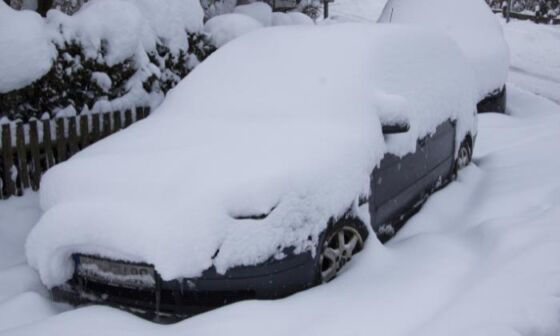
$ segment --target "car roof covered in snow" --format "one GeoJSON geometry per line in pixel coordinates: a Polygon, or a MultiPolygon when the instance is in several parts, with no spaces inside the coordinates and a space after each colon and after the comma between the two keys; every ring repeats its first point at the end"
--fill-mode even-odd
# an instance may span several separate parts
{"type": "Polygon", "coordinates": [[[434,131],[438,124],[448,119],[457,119],[458,137],[474,131],[476,98],[474,79],[460,50],[446,36],[399,26],[351,24],[329,26],[299,26],[267,28],[248,34],[225,45],[198,67],[170,93],[162,105],[148,118],[96,144],[47,172],[42,182],[41,205],[45,213],[29,237],[27,248],[28,260],[39,272],[44,283],[50,286],[59,284],[72,275],[68,255],[75,252],[92,253],[153,263],[164,279],[196,276],[212,265],[221,273],[234,266],[253,264],[281,254],[282,248],[294,246],[297,253],[313,249],[328,220],[346,213],[361,196],[368,195],[370,174],[387,150],[403,155],[414,150],[417,138],[434,131]],[[380,124],[404,115],[411,121],[411,130],[405,134],[382,137],[380,124]],[[240,220],[236,217],[270,213],[262,220],[240,220]]]}
{"type": "Polygon", "coordinates": [[[497,18],[488,6],[484,0],[388,0],[378,22],[383,23],[409,24],[434,29],[446,34],[454,40],[465,54],[474,69],[478,83],[479,99],[484,98],[506,84],[509,65],[509,48],[505,40],[501,25],[497,18]]]}

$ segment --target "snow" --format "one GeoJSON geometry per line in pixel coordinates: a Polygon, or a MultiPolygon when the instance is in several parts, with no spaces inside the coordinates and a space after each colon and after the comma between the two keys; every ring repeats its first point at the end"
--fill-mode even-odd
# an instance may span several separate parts
{"type": "Polygon", "coordinates": [[[304,14],[297,12],[281,13],[283,12],[273,12],[272,15],[272,21],[271,26],[294,25],[310,25],[315,24],[311,18],[304,14]]]}
{"type": "Polygon", "coordinates": [[[144,65],[148,62],[146,52],[155,51],[156,41],[160,41],[175,53],[188,50],[187,31],[197,31],[201,29],[203,15],[201,5],[195,0],[184,1],[180,0],[166,1],[163,5],[160,1],[152,0],[94,0],[87,2],[75,15],[69,16],[59,11],[49,11],[47,20],[51,26],[58,27],[63,36],[63,41],[80,41],[88,58],[96,58],[102,53],[108,65],[113,65],[134,57],[140,65],[144,65]]]}
{"type": "Polygon", "coordinates": [[[37,194],[31,193],[21,198],[14,198],[0,202],[0,269],[5,268],[19,264],[25,261],[23,245],[29,231],[33,225],[40,217],[41,213],[37,206],[37,194]]]}
{"type": "Polygon", "coordinates": [[[308,16],[302,13],[296,12],[289,12],[285,14],[287,15],[291,18],[292,22],[292,24],[297,25],[310,25],[314,24],[313,20],[308,16]]]}
{"type": "Polygon", "coordinates": [[[558,255],[560,251],[560,231],[557,224],[560,213],[560,181],[557,176],[560,160],[548,154],[555,149],[560,137],[560,106],[527,91],[510,86],[509,115],[485,114],[480,117],[479,141],[475,150],[475,164],[460,173],[458,180],[432,196],[421,212],[411,219],[394,240],[385,245],[369,239],[364,251],[353,260],[339,277],[330,283],[276,301],[245,301],[206,313],[169,326],[154,324],[113,308],[98,306],[83,307],[50,317],[52,313],[40,306],[19,304],[29,294],[22,294],[0,304],[2,311],[11,310],[11,319],[0,323],[4,330],[13,325],[12,320],[29,318],[30,322],[8,330],[4,334],[10,336],[42,334],[53,335],[186,335],[316,335],[428,335],[433,336],[468,335],[556,335],[560,327],[557,317],[560,310],[557,294],[560,289],[558,255]]]}
{"type": "Polygon", "coordinates": [[[510,80],[517,85],[537,93],[548,97],[560,103],[560,59],[558,56],[560,53],[560,30],[559,26],[545,25],[536,25],[528,21],[521,21],[513,20],[506,25],[504,22],[504,30],[506,38],[512,50],[511,55],[511,67],[510,80]]]}
{"type": "Polygon", "coordinates": [[[369,194],[369,175],[386,150],[402,155],[416,149],[416,140],[434,131],[439,124],[450,118],[458,119],[458,141],[468,132],[474,135],[476,97],[474,80],[459,49],[445,36],[407,27],[349,24],[345,25],[275,27],[248,34],[224,46],[198,67],[170,93],[160,108],[149,118],[79,153],[72,159],[51,169],[42,180],[41,205],[45,213],[27,240],[27,254],[30,264],[39,271],[42,281],[49,287],[63,283],[71,275],[73,266],[68,258],[71,253],[81,252],[153,264],[164,279],[197,276],[212,265],[221,273],[234,266],[256,264],[272,257],[280,257],[283,248],[294,247],[296,252],[314,251],[318,236],[330,218],[344,214],[360,196],[369,194]],[[408,134],[389,136],[386,145],[381,134],[379,116],[385,116],[387,108],[405,114],[412,126],[408,134]],[[235,215],[267,212],[273,208],[273,212],[264,220],[235,220],[235,215]]]}
{"type": "Polygon", "coordinates": [[[204,31],[208,33],[214,45],[219,48],[234,39],[247,33],[263,28],[263,26],[260,22],[249,16],[241,14],[224,14],[222,15],[216,16],[206,22],[204,26],[204,31]]]}
{"type": "Polygon", "coordinates": [[[329,9],[331,13],[330,18],[336,21],[375,22],[377,20],[382,11],[387,0],[335,0],[331,5],[329,9]]]}
{"type": "Polygon", "coordinates": [[[0,93],[5,93],[25,87],[46,74],[51,68],[53,61],[57,54],[54,45],[51,41],[53,35],[51,30],[45,24],[43,20],[37,13],[30,11],[17,11],[13,10],[2,1],[0,7],[0,93]]]}
{"type": "Polygon", "coordinates": [[[529,45],[514,42],[531,35],[543,49],[555,39],[542,24],[518,25],[513,21],[504,28],[514,56],[519,55],[526,76],[516,78],[508,77],[508,115],[487,113],[479,116],[479,132],[473,164],[459,174],[459,179],[434,195],[416,216],[412,218],[394,240],[383,246],[369,238],[365,251],[354,259],[339,277],[330,283],[291,296],[283,300],[241,302],[194,317],[177,324],[164,326],[148,322],[120,310],[101,306],[90,306],[55,314],[66,308],[49,304],[34,293],[47,298],[35,271],[23,263],[22,238],[35,223],[40,212],[35,193],[0,202],[0,248],[5,247],[0,253],[0,331],[3,336],[54,335],[138,335],[337,335],[445,336],[454,335],[558,335],[560,330],[559,278],[560,232],[558,224],[560,205],[560,160],[556,154],[560,140],[560,104],[551,100],[559,91],[551,92],[552,81],[525,82],[533,77],[532,72],[544,73],[554,67],[555,58],[544,55],[540,63],[522,62],[523,55],[530,55],[535,50],[522,50],[529,45]]]}
{"type": "Polygon", "coordinates": [[[215,16],[206,22],[204,26],[204,31],[208,33],[215,46],[220,47],[233,40],[245,34],[265,27],[272,26],[301,25],[309,25],[314,24],[313,20],[304,14],[297,12],[284,13],[280,12],[272,12],[271,8],[268,4],[261,2],[255,2],[250,4],[237,6],[232,13],[215,16]]]}
{"type": "Polygon", "coordinates": [[[168,0],[164,1],[156,0],[128,0],[128,2],[137,6],[153,31],[159,39],[175,53],[181,50],[186,51],[188,47],[187,32],[193,32],[200,31],[203,26],[203,18],[204,14],[199,0],[168,0]]]}
{"type": "Polygon", "coordinates": [[[48,16],[49,24],[59,28],[63,36],[63,41],[80,41],[86,57],[96,59],[100,54],[104,54],[105,61],[110,66],[123,62],[129,58],[136,56],[141,64],[147,63],[147,58],[144,49],[151,50],[155,48],[155,33],[145,29],[145,22],[142,14],[137,7],[123,0],[103,1],[98,0],[86,3],[78,12],[71,16],[65,14],[59,11],[49,11],[48,16]]]}
{"type": "Polygon", "coordinates": [[[255,2],[250,4],[237,6],[234,10],[234,13],[247,15],[253,18],[258,21],[264,26],[270,26],[272,23],[272,8],[267,4],[263,2],[255,2]]]}
{"type": "Polygon", "coordinates": [[[497,18],[483,0],[425,0],[419,1],[397,0],[389,0],[380,16],[378,23],[395,23],[416,25],[436,29],[449,35],[458,44],[472,64],[477,78],[480,100],[502,88],[507,79],[509,63],[509,48],[504,38],[502,28],[497,18]]]}

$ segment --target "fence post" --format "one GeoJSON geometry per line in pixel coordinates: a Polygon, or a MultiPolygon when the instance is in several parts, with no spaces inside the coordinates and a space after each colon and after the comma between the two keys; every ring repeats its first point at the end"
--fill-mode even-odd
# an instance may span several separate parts
{"type": "Polygon", "coordinates": [[[58,163],[63,161],[66,160],[67,156],[66,139],[65,124],[65,120],[59,117],[56,121],[57,127],[56,125],[57,147],[57,155],[56,162],[58,163]]]}
{"type": "Polygon", "coordinates": [[[49,120],[43,120],[43,144],[44,152],[46,156],[46,169],[49,169],[51,167],[55,165],[51,133],[51,121],[49,120]]]}
{"type": "Polygon", "coordinates": [[[74,155],[78,150],[77,130],[76,129],[76,117],[71,117],[68,124],[69,126],[68,132],[69,136],[69,150],[68,157],[70,157],[74,155]]]}
{"type": "Polygon", "coordinates": [[[10,124],[3,124],[2,127],[2,143],[3,171],[3,187],[4,191],[3,194],[5,198],[7,198],[14,195],[16,191],[15,188],[15,184],[12,177],[13,158],[12,147],[12,142],[10,124]]]}
{"type": "Polygon", "coordinates": [[[39,153],[39,144],[38,137],[37,122],[34,120],[29,123],[30,146],[31,154],[32,169],[31,174],[31,186],[34,191],[38,190],[39,188],[41,173],[41,167],[39,153]]]}
{"type": "Polygon", "coordinates": [[[25,144],[25,140],[24,127],[22,123],[18,123],[16,126],[16,142],[18,162],[18,175],[20,179],[21,186],[22,190],[30,187],[29,174],[29,169],[27,161],[27,157],[28,157],[26,148],[25,144]]]}

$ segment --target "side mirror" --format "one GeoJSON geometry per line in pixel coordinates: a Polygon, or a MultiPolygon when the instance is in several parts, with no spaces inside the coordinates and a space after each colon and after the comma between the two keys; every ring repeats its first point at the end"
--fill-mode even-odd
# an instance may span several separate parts
{"type": "Polygon", "coordinates": [[[410,125],[406,122],[404,122],[400,121],[402,122],[382,124],[382,131],[383,135],[395,134],[399,134],[408,132],[410,129],[410,125]]]}

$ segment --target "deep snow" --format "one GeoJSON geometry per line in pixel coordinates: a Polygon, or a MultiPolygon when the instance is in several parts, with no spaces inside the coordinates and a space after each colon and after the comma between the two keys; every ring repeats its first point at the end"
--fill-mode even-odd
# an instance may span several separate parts
{"type": "MultiPolygon", "coordinates": [[[[419,214],[412,218],[394,240],[383,247],[370,239],[365,251],[354,260],[339,278],[328,284],[276,301],[244,302],[210,312],[171,326],[156,325],[115,309],[97,306],[81,308],[54,315],[64,309],[45,300],[36,273],[21,263],[23,247],[16,245],[35,222],[38,207],[35,195],[0,203],[0,240],[5,233],[15,236],[0,241],[2,245],[14,241],[13,258],[0,256],[0,335],[220,335],[224,334],[241,335],[425,335],[436,336],[463,335],[467,336],[556,335],[560,334],[560,266],[557,259],[560,254],[560,176],[560,160],[557,155],[560,138],[560,105],[551,101],[558,92],[547,92],[549,82],[535,81],[525,86],[535,69],[522,69],[527,76],[512,79],[522,88],[510,85],[508,115],[486,114],[481,116],[474,164],[461,173],[458,180],[433,196],[419,214]]],[[[511,43],[521,34],[533,37],[537,46],[547,38],[553,46],[554,28],[534,25],[514,25],[505,28],[513,55],[528,55],[534,50],[523,50],[525,44],[511,43]]],[[[535,65],[537,71],[544,72],[555,64],[544,61],[535,65]]],[[[552,62],[560,58],[545,58],[552,62]]]]}

